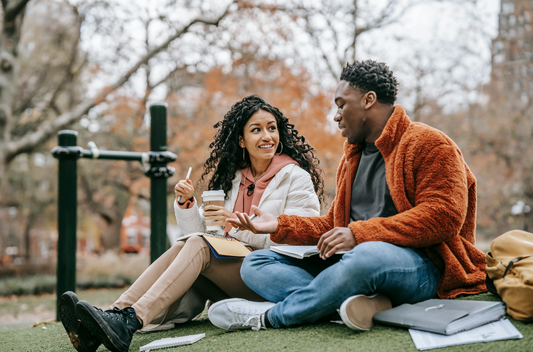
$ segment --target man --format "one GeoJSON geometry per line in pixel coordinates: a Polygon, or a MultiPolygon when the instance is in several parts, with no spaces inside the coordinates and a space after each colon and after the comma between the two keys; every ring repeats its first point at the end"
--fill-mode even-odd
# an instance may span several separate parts
{"type": "Polygon", "coordinates": [[[394,106],[398,83],[386,64],[368,60],[345,66],[334,98],[338,109],[334,119],[346,140],[336,179],[336,196],[327,215],[310,218],[282,215],[277,218],[256,208],[254,213],[259,216],[253,223],[246,214],[238,214],[238,219],[227,221],[257,233],[270,233],[273,242],[296,245],[317,245],[319,256],[301,260],[281,255],[268,250],[256,251],[247,256],[241,269],[241,277],[251,289],[273,303],[259,303],[236,299],[217,302],[209,309],[209,318],[216,326],[229,330],[288,327],[313,322],[333,314],[340,307],[341,318],[348,327],[357,330],[368,330],[372,325],[372,316],[377,312],[399,304],[417,302],[436,297],[453,298],[460,294],[474,294],[486,292],[484,254],[475,248],[476,180],[466,164],[459,149],[452,140],[443,133],[424,124],[411,122],[401,106],[394,106]],[[341,257],[338,251],[347,251],[341,257]]]}

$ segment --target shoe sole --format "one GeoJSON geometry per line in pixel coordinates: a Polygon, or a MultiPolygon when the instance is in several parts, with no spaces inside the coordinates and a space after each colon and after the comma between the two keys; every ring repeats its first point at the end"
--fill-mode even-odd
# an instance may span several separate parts
{"type": "Polygon", "coordinates": [[[73,292],[69,291],[63,294],[60,301],[59,308],[61,322],[67,332],[71,342],[75,349],[80,352],[85,352],[78,335],[78,332],[80,327],[80,323],[77,316],[75,306],[78,301],[79,301],[76,295],[73,292]]]}
{"type": "Polygon", "coordinates": [[[115,333],[106,322],[94,309],[87,301],[81,301],[76,304],[76,311],[83,325],[104,344],[105,347],[114,352],[127,352],[129,348],[115,333]]]}
{"type": "Polygon", "coordinates": [[[376,295],[369,296],[361,295],[353,296],[345,300],[341,306],[340,313],[342,319],[346,326],[354,330],[360,331],[364,331],[368,330],[374,326],[372,318],[378,312],[393,308],[390,301],[384,294],[374,294],[376,295]]]}

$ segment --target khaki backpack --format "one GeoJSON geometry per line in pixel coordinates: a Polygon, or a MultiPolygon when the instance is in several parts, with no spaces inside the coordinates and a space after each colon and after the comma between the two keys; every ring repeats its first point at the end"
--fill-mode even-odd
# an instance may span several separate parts
{"type": "Polygon", "coordinates": [[[533,234],[525,231],[513,230],[505,233],[493,240],[490,250],[486,255],[487,284],[488,290],[494,293],[491,289],[491,280],[498,294],[507,306],[507,313],[515,319],[523,321],[533,321],[533,234]]]}

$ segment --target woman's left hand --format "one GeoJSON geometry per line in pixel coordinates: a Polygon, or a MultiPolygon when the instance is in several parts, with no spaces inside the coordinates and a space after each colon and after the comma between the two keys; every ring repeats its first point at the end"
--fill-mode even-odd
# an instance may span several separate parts
{"type": "Polygon", "coordinates": [[[204,208],[204,219],[209,226],[213,226],[218,225],[222,226],[224,228],[226,225],[226,219],[231,217],[232,213],[224,207],[215,205],[209,205],[204,208]]]}

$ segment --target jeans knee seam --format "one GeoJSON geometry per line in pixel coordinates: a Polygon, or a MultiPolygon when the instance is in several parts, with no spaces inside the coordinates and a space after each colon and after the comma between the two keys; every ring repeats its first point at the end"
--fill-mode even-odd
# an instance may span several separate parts
{"type": "Polygon", "coordinates": [[[431,272],[431,273],[428,277],[428,279],[419,287],[421,288],[423,287],[430,282],[431,278],[435,276],[436,273],[441,272],[437,269],[436,269],[431,272]]]}

